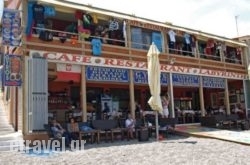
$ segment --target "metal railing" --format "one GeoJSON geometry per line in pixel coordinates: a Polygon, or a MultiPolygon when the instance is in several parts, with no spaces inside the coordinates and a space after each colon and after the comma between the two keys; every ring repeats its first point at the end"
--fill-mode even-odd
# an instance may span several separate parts
{"type": "MultiPolygon", "coordinates": [[[[133,50],[142,51],[148,51],[150,44],[139,43],[123,40],[109,38],[98,36],[89,35],[89,38],[83,39],[81,39],[81,34],[62,31],[56,30],[33,27],[33,29],[44,30],[52,32],[54,36],[53,39],[58,40],[61,38],[57,35],[60,34],[66,34],[65,40],[71,40],[73,39],[69,36],[76,36],[77,38],[77,43],[85,44],[88,43],[90,44],[92,38],[99,38],[100,40],[104,40],[108,42],[102,44],[111,46],[119,46],[121,49],[122,47],[125,49],[129,48],[133,50]],[[138,45],[133,47],[132,46],[132,45],[138,45]],[[120,43],[118,44],[113,44],[115,43],[120,43]]],[[[243,63],[241,59],[233,58],[229,58],[226,56],[223,57],[222,55],[219,56],[211,54],[207,54],[199,52],[198,48],[196,48],[191,51],[187,51],[182,48],[178,49],[173,49],[169,48],[161,47],[163,56],[164,55],[168,55],[179,57],[177,56],[189,57],[194,58],[200,60],[200,59],[211,60],[220,62],[225,63],[229,63],[238,64],[242,65],[243,63]]],[[[70,47],[64,46],[60,48],[69,49],[81,51],[83,49],[80,47],[70,47]]],[[[133,58],[143,58],[135,55],[129,54],[121,54],[117,53],[118,56],[127,56],[133,58]]],[[[39,44],[42,46],[51,47],[55,47],[55,45],[45,44],[39,44]]],[[[34,43],[28,41],[26,44],[35,45],[34,43]]],[[[37,36],[38,38],[38,34],[32,34],[33,36],[37,36]]],[[[115,51],[114,53],[113,51],[113,55],[116,55],[115,51]]],[[[57,47],[59,48],[61,47],[58,45],[57,47]]],[[[165,58],[169,60],[169,57],[165,58]]]]}

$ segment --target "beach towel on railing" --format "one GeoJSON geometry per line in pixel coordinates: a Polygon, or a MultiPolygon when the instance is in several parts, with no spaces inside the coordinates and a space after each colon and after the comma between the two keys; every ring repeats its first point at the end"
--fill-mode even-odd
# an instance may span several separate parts
{"type": "Polygon", "coordinates": [[[162,52],[162,38],[161,33],[157,32],[153,32],[152,35],[152,42],[154,42],[154,43],[157,47],[160,52],[162,52]]]}
{"type": "Polygon", "coordinates": [[[93,55],[100,56],[102,51],[102,43],[100,39],[98,38],[93,38],[91,41],[92,47],[92,51],[93,55]]]}

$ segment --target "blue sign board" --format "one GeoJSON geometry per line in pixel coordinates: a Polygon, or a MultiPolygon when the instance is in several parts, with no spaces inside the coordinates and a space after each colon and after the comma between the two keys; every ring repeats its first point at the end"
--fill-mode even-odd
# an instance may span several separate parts
{"type": "MultiPolygon", "coordinates": [[[[148,75],[147,71],[135,70],[134,71],[134,83],[139,84],[148,84],[148,75]]],[[[161,85],[167,85],[168,83],[168,73],[161,73],[161,85]]]]}
{"type": "Polygon", "coordinates": [[[176,74],[175,74],[172,74],[172,79],[174,87],[175,86],[190,86],[199,87],[199,76],[193,75],[176,74]]]}
{"type": "Polygon", "coordinates": [[[21,59],[21,55],[8,55],[7,53],[4,57],[4,85],[7,86],[21,86],[22,82],[22,76],[21,59]]]}
{"type": "Polygon", "coordinates": [[[86,76],[87,80],[94,81],[104,81],[121,82],[129,82],[129,71],[126,69],[111,68],[107,67],[101,67],[91,66],[87,66],[86,69],[86,76]]]}
{"type": "Polygon", "coordinates": [[[2,22],[2,43],[3,45],[16,46],[20,46],[21,42],[22,33],[21,24],[20,11],[16,10],[4,9],[3,13],[2,22]]]}
{"type": "Polygon", "coordinates": [[[210,88],[220,88],[224,89],[225,87],[225,79],[223,78],[207,77],[202,77],[203,83],[203,87],[210,88]]]}

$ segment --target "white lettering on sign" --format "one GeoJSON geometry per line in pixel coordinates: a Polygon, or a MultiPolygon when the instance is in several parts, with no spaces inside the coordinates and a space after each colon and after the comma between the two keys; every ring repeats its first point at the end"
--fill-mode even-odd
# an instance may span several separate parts
{"type": "MultiPolygon", "coordinates": [[[[105,58],[101,57],[91,56],[79,55],[75,54],[59,53],[40,51],[31,50],[30,52],[31,56],[33,53],[38,54],[42,57],[44,57],[51,61],[53,61],[63,63],[69,63],[81,65],[95,66],[112,67],[119,68],[132,69],[143,70],[147,70],[147,63],[145,62],[120,59],[105,58]]],[[[162,72],[168,72],[179,73],[195,75],[219,77],[228,78],[238,79],[242,79],[242,80],[247,78],[247,74],[244,74],[232,72],[228,72],[216,70],[204,69],[194,68],[181,66],[167,65],[161,65],[160,68],[162,72]]]]}

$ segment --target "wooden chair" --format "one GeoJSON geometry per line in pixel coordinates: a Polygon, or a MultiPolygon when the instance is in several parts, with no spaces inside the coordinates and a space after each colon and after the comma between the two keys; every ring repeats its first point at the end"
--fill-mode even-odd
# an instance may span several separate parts
{"type": "Polygon", "coordinates": [[[94,129],[88,130],[82,130],[81,128],[84,126],[90,127],[90,128],[92,127],[88,124],[90,123],[84,122],[80,122],[78,123],[79,127],[79,140],[83,140],[82,139],[83,136],[86,140],[90,140],[91,144],[93,144],[95,140],[98,145],[100,141],[100,137],[99,130],[94,129]]]}

